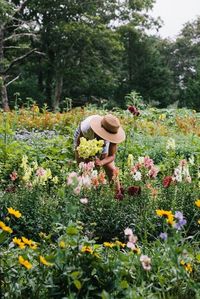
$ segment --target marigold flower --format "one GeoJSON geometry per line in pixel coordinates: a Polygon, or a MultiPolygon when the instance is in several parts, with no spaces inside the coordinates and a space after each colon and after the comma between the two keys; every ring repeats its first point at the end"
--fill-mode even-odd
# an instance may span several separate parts
{"type": "Polygon", "coordinates": [[[199,198],[196,202],[195,200],[195,205],[200,208],[200,200],[199,198]]]}
{"type": "Polygon", "coordinates": [[[40,263],[41,263],[46,266],[52,266],[53,264],[48,262],[43,256],[39,256],[40,263]]]}
{"type": "Polygon", "coordinates": [[[19,263],[29,270],[30,269],[32,268],[32,264],[27,260],[26,260],[21,256],[19,256],[18,261],[19,259],[19,263]]]}
{"type": "Polygon", "coordinates": [[[13,215],[17,218],[19,218],[23,215],[17,210],[14,210],[11,206],[10,208],[7,208],[7,209],[9,213],[9,214],[13,215]]]}

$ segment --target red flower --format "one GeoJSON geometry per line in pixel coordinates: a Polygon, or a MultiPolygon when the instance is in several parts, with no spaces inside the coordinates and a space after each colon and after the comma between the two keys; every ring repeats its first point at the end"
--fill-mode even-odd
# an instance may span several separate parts
{"type": "Polygon", "coordinates": [[[141,187],[139,186],[130,186],[128,189],[128,194],[132,196],[136,196],[140,194],[141,192],[141,187]]]}
{"type": "Polygon", "coordinates": [[[172,181],[172,177],[171,176],[167,176],[163,179],[162,183],[164,188],[168,188],[170,185],[172,181]]]}
{"type": "Polygon", "coordinates": [[[128,109],[133,115],[138,116],[140,115],[140,113],[136,107],[134,106],[128,106],[128,109]]]}

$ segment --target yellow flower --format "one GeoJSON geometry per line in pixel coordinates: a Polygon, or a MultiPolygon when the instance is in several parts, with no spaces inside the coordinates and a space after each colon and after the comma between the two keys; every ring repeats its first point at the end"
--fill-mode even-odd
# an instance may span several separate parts
{"type": "Polygon", "coordinates": [[[31,244],[32,246],[33,241],[31,240],[26,239],[28,238],[22,237],[22,240],[25,244],[30,246],[31,244]]]}
{"type": "Polygon", "coordinates": [[[198,221],[198,224],[200,224],[200,218],[198,221]]]}
{"type": "Polygon", "coordinates": [[[200,200],[199,198],[196,202],[195,200],[195,205],[200,208],[200,200]]]}
{"type": "Polygon", "coordinates": [[[115,246],[115,244],[109,242],[105,242],[102,244],[106,247],[107,247],[111,248],[115,246]]]}
{"type": "Polygon", "coordinates": [[[126,244],[121,242],[117,240],[116,242],[115,240],[115,244],[121,246],[119,247],[123,247],[123,249],[126,245],[126,244]]]}
{"type": "Polygon", "coordinates": [[[0,229],[1,229],[6,232],[11,233],[14,231],[8,226],[6,226],[4,222],[0,221],[0,229]]]}
{"type": "Polygon", "coordinates": [[[19,218],[23,215],[17,210],[14,210],[11,206],[10,208],[7,208],[7,209],[9,213],[9,214],[13,215],[17,218],[19,218]]]}
{"type": "Polygon", "coordinates": [[[35,242],[24,237],[22,237],[22,240],[27,246],[28,244],[30,248],[34,250],[37,249],[37,244],[35,242]]]}
{"type": "Polygon", "coordinates": [[[20,249],[24,249],[26,247],[25,244],[20,240],[22,239],[19,239],[15,237],[16,238],[12,238],[14,239],[12,240],[14,244],[18,245],[20,248],[20,249]]]}
{"type": "Polygon", "coordinates": [[[185,266],[184,266],[186,271],[190,273],[192,272],[192,267],[190,263],[186,263],[185,266]]]}
{"type": "Polygon", "coordinates": [[[88,253],[92,254],[93,252],[92,248],[89,246],[84,246],[81,248],[81,252],[88,253]]]}
{"type": "Polygon", "coordinates": [[[77,148],[78,153],[80,157],[85,159],[90,157],[94,157],[96,154],[101,152],[102,150],[103,144],[104,146],[104,141],[102,140],[98,140],[94,139],[90,140],[87,140],[83,137],[81,137],[80,140],[80,144],[77,148]]]}
{"type": "Polygon", "coordinates": [[[168,224],[173,225],[175,223],[174,220],[174,216],[171,211],[160,210],[156,210],[156,214],[161,217],[163,216],[163,217],[167,218],[167,223],[170,223],[168,224]]]}
{"type": "Polygon", "coordinates": [[[53,264],[48,262],[43,256],[39,256],[40,261],[43,265],[48,266],[52,266],[53,264]]]}
{"type": "Polygon", "coordinates": [[[60,241],[59,245],[61,249],[62,248],[65,248],[66,246],[64,241],[60,241]]]}
{"type": "Polygon", "coordinates": [[[32,264],[27,260],[26,260],[21,256],[19,256],[18,261],[19,259],[19,263],[29,270],[30,269],[32,268],[32,264]]]}

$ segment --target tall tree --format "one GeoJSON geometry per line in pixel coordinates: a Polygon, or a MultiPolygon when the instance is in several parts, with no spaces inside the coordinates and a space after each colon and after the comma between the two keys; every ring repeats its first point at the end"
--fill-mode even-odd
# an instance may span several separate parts
{"type": "Polygon", "coordinates": [[[27,4],[27,0],[21,1],[12,1],[0,0],[0,64],[0,80],[1,96],[2,106],[4,110],[9,110],[9,103],[7,93],[7,87],[13,82],[19,78],[19,74],[12,79],[10,72],[15,66],[33,53],[36,49],[31,49],[30,44],[26,39],[32,37],[35,35],[32,31],[30,22],[27,22],[23,17],[23,12],[27,4]]]}

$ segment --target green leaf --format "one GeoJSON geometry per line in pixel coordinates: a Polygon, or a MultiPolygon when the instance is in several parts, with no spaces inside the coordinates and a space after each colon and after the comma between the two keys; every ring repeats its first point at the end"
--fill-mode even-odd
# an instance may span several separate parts
{"type": "Polygon", "coordinates": [[[120,283],[120,287],[124,289],[128,288],[129,286],[128,282],[126,280],[122,280],[120,283]]]}
{"type": "Polygon", "coordinates": [[[101,294],[101,298],[104,299],[109,299],[110,297],[108,293],[104,290],[103,290],[101,294]]]}
{"type": "Polygon", "coordinates": [[[82,286],[81,282],[79,280],[75,279],[74,282],[74,284],[78,290],[80,290],[82,286]]]}

